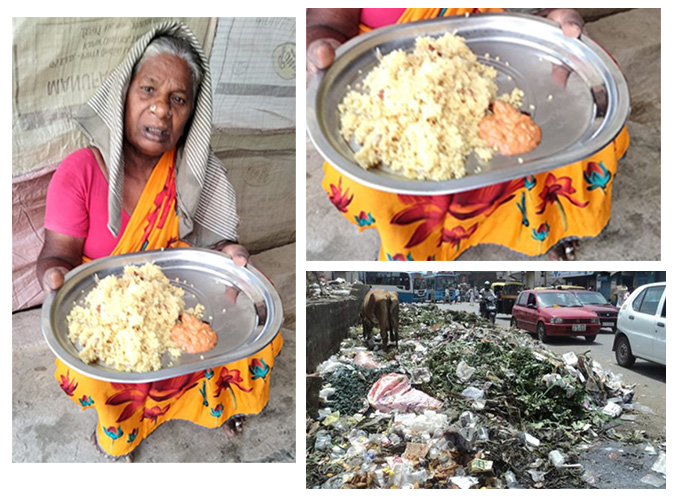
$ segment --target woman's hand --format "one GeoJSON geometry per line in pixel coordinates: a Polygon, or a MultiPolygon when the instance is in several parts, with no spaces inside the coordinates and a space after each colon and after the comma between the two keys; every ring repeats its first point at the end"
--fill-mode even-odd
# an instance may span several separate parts
{"type": "Polygon", "coordinates": [[[58,289],[64,284],[64,275],[72,269],[80,265],[82,261],[84,239],[69,236],[54,232],[49,230],[45,230],[45,237],[43,246],[37,261],[37,277],[41,284],[43,291],[50,292],[58,289]]]}
{"type": "Polygon", "coordinates": [[[585,34],[585,22],[579,12],[574,9],[557,8],[555,9],[547,9],[539,14],[555,22],[557,21],[566,37],[578,38],[582,33],[585,34]]]}
{"type": "Polygon", "coordinates": [[[311,42],[307,47],[306,68],[307,85],[313,74],[319,71],[327,69],[333,63],[335,56],[335,50],[341,45],[341,41],[331,38],[320,38],[311,42]]]}
{"type": "Polygon", "coordinates": [[[235,264],[239,266],[246,266],[248,262],[250,256],[248,250],[243,246],[239,244],[231,243],[227,243],[216,249],[230,256],[235,264]]]}
{"type": "Polygon", "coordinates": [[[306,32],[307,36],[306,45],[306,77],[307,85],[314,73],[327,69],[333,62],[335,58],[335,50],[343,43],[358,34],[361,9],[308,9],[306,18],[307,26],[306,32]]]}
{"type": "Polygon", "coordinates": [[[66,267],[59,266],[55,267],[51,267],[46,270],[43,275],[42,282],[42,287],[45,292],[49,292],[57,290],[64,284],[65,279],[64,275],[70,271],[66,267]]]}

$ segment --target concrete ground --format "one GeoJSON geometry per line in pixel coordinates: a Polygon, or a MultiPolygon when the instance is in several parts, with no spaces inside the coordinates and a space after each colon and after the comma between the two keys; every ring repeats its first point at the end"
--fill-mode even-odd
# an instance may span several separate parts
{"type": "MultiPolygon", "coordinates": [[[[579,260],[661,260],[661,174],[660,105],[661,93],[660,56],[661,50],[660,9],[636,9],[620,12],[615,9],[584,9],[589,35],[607,49],[621,66],[630,87],[632,108],[628,126],[631,139],[631,144],[626,157],[621,163],[613,187],[613,205],[610,223],[599,237],[583,242],[577,254],[579,260]]],[[[306,254],[308,260],[376,260],[380,244],[377,231],[364,231],[361,235],[355,226],[347,222],[329,201],[321,186],[322,176],[322,159],[307,137],[307,190],[306,203],[307,231],[306,254]]],[[[507,249],[490,245],[481,245],[465,252],[459,260],[532,260],[507,249]]]]}
{"type": "MultiPolygon", "coordinates": [[[[295,244],[264,251],[251,257],[251,262],[272,280],[281,297],[285,314],[283,329],[284,347],[275,364],[271,377],[271,390],[269,405],[260,415],[249,417],[241,434],[230,440],[221,429],[209,430],[184,421],[171,421],[160,427],[137,448],[134,454],[135,462],[295,462],[295,399],[296,331],[295,244]]],[[[41,308],[36,308],[13,314],[12,329],[13,360],[12,373],[12,462],[107,462],[112,461],[96,450],[89,439],[97,424],[96,411],[83,411],[65,395],[53,378],[55,357],[48,347],[42,335],[40,326],[41,308]]]]}

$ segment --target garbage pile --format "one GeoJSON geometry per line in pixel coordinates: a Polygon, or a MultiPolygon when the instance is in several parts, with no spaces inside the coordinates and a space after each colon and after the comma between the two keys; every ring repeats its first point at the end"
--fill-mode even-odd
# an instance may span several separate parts
{"type": "Polygon", "coordinates": [[[307,276],[307,287],[306,289],[307,301],[322,300],[329,298],[350,296],[353,284],[349,283],[342,278],[337,278],[333,280],[317,279],[310,280],[307,276]]]}
{"type": "Polygon", "coordinates": [[[307,488],[578,488],[595,486],[595,478],[576,459],[595,440],[612,432],[620,439],[613,420],[634,410],[634,387],[623,384],[620,376],[606,371],[587,355],[568,353],[561,357],[520,331],[497,327],[473,314],[439,309],[435,306],[401,305],[399,349],[368,351],[363,342],[361,328],[353,328],[337,354],[320,364],[316,373],[324,379],[320,393],[321,408],[317,417],[307,417],[307,488]]]}

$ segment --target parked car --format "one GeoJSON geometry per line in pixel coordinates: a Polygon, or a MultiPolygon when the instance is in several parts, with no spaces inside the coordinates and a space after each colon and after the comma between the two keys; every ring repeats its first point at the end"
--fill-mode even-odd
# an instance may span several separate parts
{"type": "Polygon", "coordinates": [[[610,328],[615,333],[619,308],[612,304],[599,292],[584,290],[570,290],[582,303],[585,309],[597,314],[601,323],[601,328],[610,328]]]}
{"type": "Polygon", "coordinates": [[[617,331],[613,344],[613,349],[618,364],[624,367],[631,367],[635,362],[639,358],[665,365],[666,361],[666,282],[643,285],[636,289],[623,304],[618,314],[617,331]]]}
{"type": "Polygon", "coordinates": [[[552,336],[584,336],[587,342],[594,342],[600,330],[600,321],[597,314],[585,309],[580,300],[570,291],[547,289],[549,290],[528,290],[521,292],[513,308],[511,325],[536,334],[542,342],[547,342],[552,336]]]}

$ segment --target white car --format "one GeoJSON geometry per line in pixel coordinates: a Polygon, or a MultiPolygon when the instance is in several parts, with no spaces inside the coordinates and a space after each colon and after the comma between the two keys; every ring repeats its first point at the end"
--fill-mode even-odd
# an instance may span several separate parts
{"type": "Polygon", "coordinates": [[[613,344],[613,351],[615,351],[617,363],[624,367],[631,367],[638,358],[665,365],[666,361],[666,282],[643,285],[635,290],[622,305],[618,314],[617,331],[613,344]]]}

